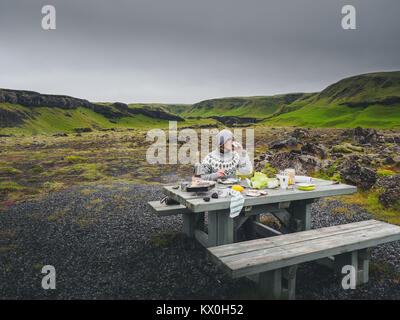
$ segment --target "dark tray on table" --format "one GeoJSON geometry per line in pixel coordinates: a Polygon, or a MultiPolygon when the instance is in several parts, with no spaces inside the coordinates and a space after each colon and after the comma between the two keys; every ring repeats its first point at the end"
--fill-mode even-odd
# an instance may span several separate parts
{"type": "Polygon", "coordinates": [[[186,185],[185,191],[190,192],[206,192],[216,187],[216,183],[212,181],[212,182],[203,183],[199,183],[199,185],[195,186],[191,184],[190,183],[187,187],[186,185]]]}

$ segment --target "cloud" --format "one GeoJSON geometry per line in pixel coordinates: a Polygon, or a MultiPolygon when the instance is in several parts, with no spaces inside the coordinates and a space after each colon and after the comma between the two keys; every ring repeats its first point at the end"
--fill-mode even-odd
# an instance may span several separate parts
{"type": "Polygon", "coordinates": [[[66,94],[96,101],[191,103],[212,97],[275,94],[287,92],[317,91],[344,77],[360,73],[400,69],[398,32],[400,24],[397,14],[400,4],[397,0],[352,0],[357,12],[357,30],[341,30],[341,9],[347,2],[340,0],[325,1],[303,0],[276,0],[270,1],[256,0],[242,1],[234,0],[204,1],[184,0],[114,0],[61,1],[18,0],[0,4],[0,36],[3,40],[0,52],[0,87],[35,90],[40,92],[66,94]],[[41,29],[41,6],[53,4],[57,10],[57,31],[45,31],[41,29]]]}

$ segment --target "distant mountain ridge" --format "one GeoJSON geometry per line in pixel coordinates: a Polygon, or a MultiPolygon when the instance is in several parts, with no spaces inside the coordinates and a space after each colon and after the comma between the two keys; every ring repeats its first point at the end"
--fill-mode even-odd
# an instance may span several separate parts
{"type": "Polygon", "coordinates": [[[249,97],[237,97],[205,100],[183,110],[179,114],[185,117],[207,118],[214,117],[231,117],[254,118],[259,125],[276,126],[343,127],[375,127],[379,128],[394,127],[400,127],[400,71],[380,72],[358,75],[343,79],[329,86],[320,92],[308,93],[293,93],[271,96],[249,97]]]}
{"type": "Polygon", "coordinates": [[[191,116],[189,117],[233,116],[242,117],[263,118],[273,113],[281,106],[285,104],[289,104],[307,95],[306,93],[291,93],[287,94],[283,94],[271,96],[238,97],[230,97],[205,100],[194,104],[187,108],[181,111],[181,115],[185,117],[191,116]]]}
{"type": "Polygon", "coordinates": [[[181,121],[187,127],[224,125],[229,126],[254,125],[271,126],[340,127],[362,127],[393,128],[400,127],[400,71],[363,74],[343,79],[329,86],[320,92],[308,93],[292,93],[269,96],[219,98],[206,100],[191,105],[179,104],[127,104],[118,102],[112,103],[94,103],[87,100],[61,95],[51,95],[21,90],[0,89],[0,132],[19,132],[35,133],[61,131],[73,132],[75,128],[85,126],[96,129],[116,127],[120,126],[125,128],[166,126],[169,120],[181,121]]]}
{"type": "Polygon", "coordinates": [[[124,126],[134,125],[140,122],[140,125],[147,122],[154,124],[161,120],[185,121],[178,115],[172,113],[160,106],[131,106],[121,102],[109,103],[93,103],[86,100],[63,95],[56,95],[42,94],[37,92],[21,90],[0,89],[0,128],[7,128],[7,131],[19,131],[8,128],[22,127],[29,131],[40,133],[42,129],[44,132],[65,131],[73,131],[74,127],[106,128],[113,126],[122,121],[124,126]]]}
{"type": "Polygon", "coordinates": [[[79,107],[83,107],[92,110],[97,113],[101,114],[108,118],[119,118],[126,116],[137,114],[142,114],[154,118],[166,120],[171,120],[184,121],[180,116],[172,114],[168,111],[160,107],[158,108],[131,108],[126,104],[118,102],[111,104],[98,104],[90,102],[86,100],[63,95],[56,95],[42,94],[37,92],[20,90],[0,89],[0,103],[7,103],[29,107],[42,107],[59,108],[67,110],[76,109],[79,107]]]}

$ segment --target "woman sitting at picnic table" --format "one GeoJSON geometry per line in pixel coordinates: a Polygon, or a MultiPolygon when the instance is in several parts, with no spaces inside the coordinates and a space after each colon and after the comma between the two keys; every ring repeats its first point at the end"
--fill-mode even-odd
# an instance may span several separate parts
{"type": "Polygon", "coordinates": [[[235,141],[235,137],[230,130],[224,129],[217,134],[216,141],[217,149],[208,154],[201,163],[202,171],[201,179],[206,180],[214,180],[230,178],[236,178],[237,173],[244,175],[252,174],[253,168],[246,150],[244,150],[241,144],[235,141]]]}

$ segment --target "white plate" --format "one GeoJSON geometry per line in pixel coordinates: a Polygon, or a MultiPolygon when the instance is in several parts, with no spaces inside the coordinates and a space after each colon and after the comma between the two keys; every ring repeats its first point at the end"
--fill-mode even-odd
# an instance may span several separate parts
{"type": "Polygon", "coordinates": [[[315,186],[314,184],[306,183],[299,183],[295,185],[302,187],[306,187],[304,188],[315,186]]]}
{"type": "Polygon", "coordinates": [[[248,190],[246,194],[248,196],[253,197],[257,197],[261,196],[261,193],[258,191],[254,191],[248,190]]]}
{"type": "Polygon", "coordinates": [[[218,182],[224,184],[234,184],[238,182],[238,180],[233,178],[229,178],[224,180],[223,179],[219,179],[218,182]]]}

